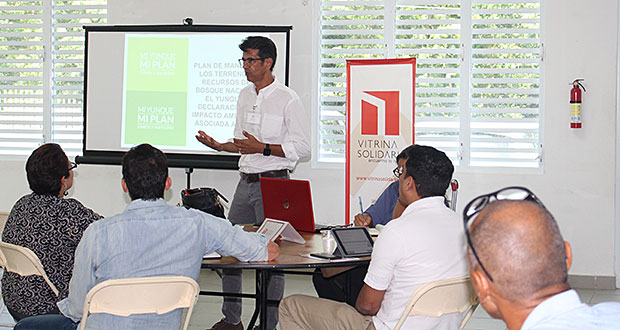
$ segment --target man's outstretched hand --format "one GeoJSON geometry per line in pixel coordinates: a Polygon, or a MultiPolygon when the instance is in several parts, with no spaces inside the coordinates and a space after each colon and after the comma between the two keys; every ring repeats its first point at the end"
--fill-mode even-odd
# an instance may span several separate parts
{"type": "Polygon", "coordinates": [[[199,130],[197,135],[195,136],[198,141],[203,144],[215,150],[219,151],[223,150],[222,144],[221,144],[201,130],[199,130]]]}

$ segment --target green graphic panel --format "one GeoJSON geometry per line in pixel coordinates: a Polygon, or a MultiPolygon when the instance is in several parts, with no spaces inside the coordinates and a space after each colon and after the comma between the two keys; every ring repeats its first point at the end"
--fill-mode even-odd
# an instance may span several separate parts
{"type": "Polygon", "coordinates": [[[185,92],[187,88],[188,66],[188,48],[189,42],[187,38],[152,38],[128,37],[127,42],[127,71],[126,76],[127,90],[185,92]]]}
{"type": "Polygon", "coordinates": [[[127,95],[125,129],[125,137],[123,143],[133,145],[147,142],[153,144],[165,146],[182,146],[186,145],[186,139],[185,135],[186,127],[186,114],[187,100],[186,93],[127,91],[127,95]]]}

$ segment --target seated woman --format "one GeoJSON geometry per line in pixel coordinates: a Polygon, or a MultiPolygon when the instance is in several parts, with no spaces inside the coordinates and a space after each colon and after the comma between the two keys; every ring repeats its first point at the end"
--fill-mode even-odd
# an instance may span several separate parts
{"type": "Polygon", "coordinates": [[[83,232],[93,222],[102,217],[84,206],[77,200],[64,197],[73,184],[73,169],[77,166],[70,161],[60,146],[56,144],[48,143],[39,147],[31,154],[26,163],[26,172],[29,185],[33,193],[24,196],[17,201],[10,212],[2,236],[2,241],[31,249],[39,258],[49,278],[59,291],[58,298],[52,291],[44,280],[39,276],[23,276],[13,273],[5,272],[2,278],[2,295],[9,312],[16,320],[35,315],[59,313],[56,303],[68,295],[74,260],[74,254],[83,232]]]}

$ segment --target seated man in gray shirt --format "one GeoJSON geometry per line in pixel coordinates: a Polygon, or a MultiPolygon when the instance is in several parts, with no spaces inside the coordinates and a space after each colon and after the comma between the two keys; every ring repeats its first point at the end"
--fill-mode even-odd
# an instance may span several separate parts
{"type": "MultiPolygon", "coordinates": [[[[197,280],[203,255],[214,251],[226,256],[233,256],[242,261],[256,261],[273,260],[279,256],[279,247],[262,235],[245,232],[240,228],[234,227],[226,220],[198,211],[168,205],[163,198],[165,190],[170,188],[172,180],[168,177],[167,158],[161,151],[147,144],[143,144],[133,148],[123,157],[122,164],[123,177],[121,184],[124,191],[129,193],[132,200],[123,213],[94,223],[87,228],[76,250],[74,270],[69,289],[69,297],[57,303],[62,315],[43,315],[22,319],[14,329],[74,329],[78,327],[86,294],[96,284],[110,279],[157,276],[183,275],[197,280]]],[[[144,314],[121,317],[108,314],[93,314],[89,316],[86,325],[90,329],[174,329],[180,326],[182,310],[178,309],[162,315],[144,314]]]]}

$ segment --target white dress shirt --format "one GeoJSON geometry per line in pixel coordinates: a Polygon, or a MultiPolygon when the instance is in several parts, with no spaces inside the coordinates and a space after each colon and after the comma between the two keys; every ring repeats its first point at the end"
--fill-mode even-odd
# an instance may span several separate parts
{"type": "MultiPolygon", "coordinates": [[[[378,313],[372,319],[377,330],[393,329],[400,317],[411,295],[419,286],[432,281],[463,276],[468,273],[465,255],[465,239],[461,219],[456,213],[445,206],[443,197],[427,197],[414,202],[408,206],[400,217],[388,222],[375,243],[369,268],[364,282],[375,290],[386,290],[378,313]]],[[[438,318],[423,316],[408,317],[401,329],[458,329],[461,319],[460,313],[451,313],[438,318]]]]}
{"type": "Polygon", "coordinates": [[[310,156],[311,152],[310,141],[310,130],[309,119],[297,94],[274,78],[273,83],[261,89],[257,95],[255,85],[249,85],[240,92],[237,105],[237,113],[234,136],[239,139],[246,139],[242,132],[245,130],[257,138],[260,142],[271,144],[280,144],[286,157],[270,156],[264,156],[260,154],[251,154],[241,155],[239,162],[240,171],[246,173],[258,173],[267,171],[287,169],[292,170],[299,159],[310,156]]]}

